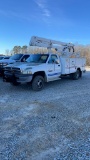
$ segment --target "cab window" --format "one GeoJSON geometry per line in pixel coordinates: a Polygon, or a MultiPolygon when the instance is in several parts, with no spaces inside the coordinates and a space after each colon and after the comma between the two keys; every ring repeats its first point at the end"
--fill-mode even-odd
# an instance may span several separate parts
{"type": "Polygon", "coordinates": [[[57,55],[51,55],[50,59],[49,59],[48,63],[51,64],[55,63],[56,60],[58,63],[58,59],[57,55]]]}
{"type": "Polygon", "coordinates": [[[30,55],[24,55],[21,60],[21,62],[25,62],[26,60],[30,55]]]}

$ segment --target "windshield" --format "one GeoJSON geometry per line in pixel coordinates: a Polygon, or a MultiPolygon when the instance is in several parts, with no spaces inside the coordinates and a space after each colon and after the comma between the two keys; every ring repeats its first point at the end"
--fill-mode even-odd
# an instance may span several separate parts
{"type": "Polygon", "coordinates": [[[24,54],[16,54],[11,57],[9,58],[12,60],[20,60],[23,55],[24,54]]]}
{"type": "Polygon", "coordinates": [[[48,54],[32,54],[26,61],[31,63],[35,62],[33,63],[46,63],[47,60],[49,56],[48,54]]]}

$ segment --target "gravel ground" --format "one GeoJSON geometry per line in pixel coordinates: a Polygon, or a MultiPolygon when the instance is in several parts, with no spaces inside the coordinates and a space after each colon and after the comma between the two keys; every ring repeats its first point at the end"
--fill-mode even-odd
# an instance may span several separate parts
{"type": "Polygon", "coordinates": [[[2,78],[0,78],[0,160],[90,160],[90,68],[87,68],[87,72],[83,74],[82,78],[76,81],[72,80],[68,78],[65,78],[61,80],[52,82],[46,84],[44,90],[37,92],[33,91],[29,85],[12,86],[8,83],[2,82],[2,78]]]}

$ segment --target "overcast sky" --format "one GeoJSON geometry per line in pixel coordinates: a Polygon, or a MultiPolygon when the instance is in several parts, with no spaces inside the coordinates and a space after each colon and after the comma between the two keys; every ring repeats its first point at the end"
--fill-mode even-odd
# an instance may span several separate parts
{"type": "Polygon", "coordinates": [[[11,49],[16,45],[21,45],[21,46],[25,45],[29,45],[30,37],[34,35],[47,38],[52,39],[58,40],[66,42],[71,42],[75,43],[77,42],[81,44],[90,44],[90,1],[88,0],[1,0],[0,3],[0,53],[4,53],[6,49],[12,50],[11,49]]]}

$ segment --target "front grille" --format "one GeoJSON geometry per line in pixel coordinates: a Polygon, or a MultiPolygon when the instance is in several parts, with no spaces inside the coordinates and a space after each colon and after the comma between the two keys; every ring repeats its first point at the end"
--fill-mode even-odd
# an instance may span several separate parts
{"type": "Polygon", "coordinates": [[[3,66],[2,62],[1,64],[0,62],[0,68],[4,67],[3,66]]]}
{"type": "Polygon", "coordinates": [[[5,66],[4,71],[6,71],[10,73],[21,73],[20,68],[12,67],[6,67],[5,66]]]}

